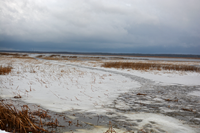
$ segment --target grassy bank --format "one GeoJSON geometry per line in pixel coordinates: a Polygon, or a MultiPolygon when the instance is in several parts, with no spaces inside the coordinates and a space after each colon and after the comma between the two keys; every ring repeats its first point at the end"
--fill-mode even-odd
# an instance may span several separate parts
{"type": "Polygon", "coordinates": [[[132,62],[107,62],[103,64],[102,63],[102,67],[111,68],[120,68],[125,69],[142,70],[167,70],[184,71],[191,71],[200,72],[200,68],[194,66],[184,65],[169,64],[153,63],[155,62],[151,63],[135,62],[136,63],[132,62]]]}

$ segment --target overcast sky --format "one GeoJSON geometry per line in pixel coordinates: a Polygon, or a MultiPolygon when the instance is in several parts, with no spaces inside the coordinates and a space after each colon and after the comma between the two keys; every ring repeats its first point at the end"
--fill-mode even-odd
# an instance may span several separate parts
{"type": "Polygon", "coordinates": [[[101,52],[146,53],[164,53],[187,54],[200,54],[200,0],[0,0],[0,50],[14,50],[59,51],[82,52],[101,52]]]}

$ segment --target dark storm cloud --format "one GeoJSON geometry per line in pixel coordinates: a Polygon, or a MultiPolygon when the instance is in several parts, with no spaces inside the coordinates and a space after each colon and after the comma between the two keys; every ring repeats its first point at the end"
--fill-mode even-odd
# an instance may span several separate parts
{"type": "Polygon", "coordinates": [[[130,52],[159,52],[157,51],[166,52],[171,53],[172,51],[176,53],[187,53],[187,49],[191,53],[200,53],[196,49],[200,47],[200,29],[199,25],[200,21],[199,9],[200,1],[198,0],[147,0],[126,0],[122,1],[116,0],[73,0],[69,1],[63,0],[34,0],[30,1],[24,0],[19,0],[15,1],[11,0],[0,0],[0,49],[7,49],[30,50],[34,49],[59,50],[83,51],[130,52]]]}

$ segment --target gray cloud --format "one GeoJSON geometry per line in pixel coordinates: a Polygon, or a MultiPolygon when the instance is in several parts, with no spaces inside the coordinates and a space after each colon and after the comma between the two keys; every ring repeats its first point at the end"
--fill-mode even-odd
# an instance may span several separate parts
{"type": "MultiPolygon", "coordinates": [[[[69,1],[63,0],[33,0],[35,1],[19,0],[15,1],[11,0],[0,0],[0,49],[3,42],[9,41],[26,42],[33,42],[38,43],[47,42],[59,44],[56,46],[65,47],[73,45],[73,47],[93,47],[105,49],[106,48],[128,48],[126,49],[137,47],[168,47],[172,46],[181,47],[199,47],[200,37],[200,29],[199,25],[200,21],[200,7],[199,9],[200,1],[198,0],[150,0],[125,0],[121,1],[117,0],[73,0],[69,1]]],[[[49,47],[46,44],[44,46],[49,47]]]]}

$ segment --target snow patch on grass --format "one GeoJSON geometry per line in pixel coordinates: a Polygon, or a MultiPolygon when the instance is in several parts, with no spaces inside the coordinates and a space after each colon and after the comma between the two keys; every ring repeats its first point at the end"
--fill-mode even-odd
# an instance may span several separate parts
{"type": "Polygon", "coordinates": [[[191,95],[200,97],[200,91],[194,91],[190,93],[187,95],[191,95]]]}

